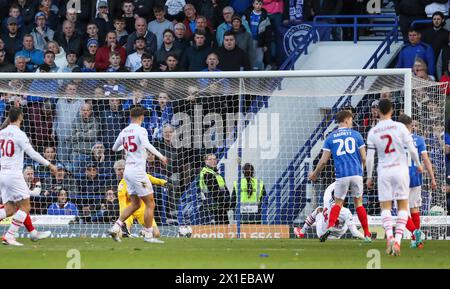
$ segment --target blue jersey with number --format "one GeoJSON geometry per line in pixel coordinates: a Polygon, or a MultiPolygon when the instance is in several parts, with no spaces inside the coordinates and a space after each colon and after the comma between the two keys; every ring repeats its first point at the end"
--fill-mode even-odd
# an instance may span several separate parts
{"type": "Polygon", "coordinates": [[[352,176],[363,176],[362,159],[361,161],[360,149],[366,145],[360,133],[352,129],[346,128],[339,128],[331,133],[327,138],[324,145],[323,150],[332,152],[335,169],[335,175],[337,179],[340,178],[352,176]]]}
{"type": "MultiPolygon", "coordinates": [[[[410,187],[414,187],[421,186],[422,184],[422,174],[417,172],[417,167],[413,160],[409,157],[410,161],[409,165],[410,187]]],[[[413,134],[412,133],[412,137],[415,145],[418,151],[418,154],[421,161],[422,161],[422,153],[427,152],[426,147],[425,140],[420,136],[413,134]]]]}

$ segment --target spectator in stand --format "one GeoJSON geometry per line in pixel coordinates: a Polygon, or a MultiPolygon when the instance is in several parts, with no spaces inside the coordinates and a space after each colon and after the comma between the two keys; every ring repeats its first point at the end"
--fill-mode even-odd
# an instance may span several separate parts
{"type": "Polygon", "coordinates": [[[435,12],[432,17],[432,27],[428,29],[423,32],[423,42],[430,44],[433,49],[435,57],[435,63],[441,51],[441,50],[448,46],[449,42],[449,31],[444,28],[445,22],[445,15],[441,12],[435,12]]]}
{"type": "Polygon", "coordinates": [[[232,18],[232,30],[230,30],[234,33],[236,41],[236,45],[240,48],[245,52],[246,52],[250,59],[253,59],[254,51],[252,35],[243,27],[242,22],[242,18],[238,15],[234,15],[232,18]]]}
{"type": "Polygon", "coordinates": [[[124,19],[120,17],[115,19],[114,20],[114,31],[116,32],[117,36],[117,40],[119,45],[123,47],[126,46],[127,40],[128,40],[128,36],[129,34],[125,28],[126,28],[126,24],[124,19]]]}
{"type": "Polygon", "coordinates": [[[18,28],[23,28],[21,29],[26,30],[25,26],[24,25],[23,18],[20,13],[20,9],[16,4],[12,4],[9,9],[9,17],[6,17],[2,22],[2,28],[4,33],[8,30],[7,25],[9,24],[7,23],[10,18],[15,18],[18,28]]]}
{"type": "Polygon", "coordinates": [[[54,135],[53,137],[52,131],[54,116],[54,112],[50,100],[45,101],[37,102],[29,102],[28,107],[26,118],[29,124],[27,131],[31,141],[36,148],[40,151],[45,147],[53,147],[55,144],[54,135]]]}
{"type": "Polygon", "coordinates": [[[185,51],[190,45],[189,41],[185,38],[186,27],[185,26],[183,23],[178,23],[174,25],[175,39],[174,43],[177,48],[181,51],[185,51]]]}
{"type": "Polygon", "coordinates": [[[165,63],[160,65],[160,71],[165,72],[172,72],[181,71],[179,65],[179,59],[177,55],[172,53],[168,53],[165,60],[165,63]]]}
{"type": "MultiPolygon", "coordinates": [[[[74,8],[70,8],[66,10],[66,6],[60,6],[60,12],[61,16],[58,27],[56,31],[57,35],[61,34],[64,30],[64,22],[67,21],[73,24],[73,33],[81,37],[84,33],[86,30],[86,25],[89,21],[91,19],[90,16],[86,19],[80,19],[83,17],[78,18],[77,10],[74,8]]],[[[82,16],[87,10],[90,14],[90,9],[84,9],[87,7],[83,7],[83,9],[81,12],[80,16],[82,16]]],[[[84,1],[80,1],[82,6],[84,1]]]]}
{"type": "Polygon", "coordinates": [[[98,39],[89,39],[87,42],[87,52],[82,55],[78,60],[78,64],[81,68],[82,67],[84,66],[84,62],[86,58],[93,59],[92,63],[96,64],[95,63],[95,57],[98,49],[99,43],[97,40],[98,39]]]}
{"type": "Polygon", "coordinates": [[[107,69],[106,68],[106,72],[129,72],[129,70],[122,65],[121,66],[122,61],[121,56],[119,53],[115,52],[111,52],[109,56],[109,65],[107,69]]]}
{"type": "Polygon", "coordinates": [[[155,35],[151,32],[147,30],[147,23],[145,19],[141,17],[135,19],[135,27],[136,31],[129,35],[127,42],[126,51],[127,55],[133,53],[134,51],[133,47],[134,45],[134,41],[137,37],[142,36],[145,38],[146,42],[146,47],[147,51],[153,55],[156,52],[157,48],[157,39],[155,35]]]}
{"type": "Polygon", "coordinates": [[[71,139],[72,151],[72,159],[75,172],[80,172],[85,163],[89,157],[92,148],[99,138],[100,132],[100,124],[97,119],[93,114],[92,105],[88,103],[82,104],[82,106],[78,116],[73,123],[72,128],[72,135],[71,139]]]}
{"type": "Polygon", "coordinates": [[[13,64],[8,62],[5,58],[6,58],[6,54],[5,50],[0,50],[0,72],[15,72],[15,68],[13,64]]]}
{"type": "MultiPolygon", "coordinates": [[[[50,72],[58,72],[61,68],[56,65],[55,60],[56,56],[55,53],[49,50],[44,53],[44,63],[48,65],[50,69],[50,72]]],[[[38,70],[37,71],[38,73],[38,70]]]]}
{"type": "Polygon", "coordinates": [[[172,54],[177,56],[177,59],[179,59],[182,52],[174,43],[175,39],[175,34],[172,30],[168,29],[166,29],[163,34],[163,44],[160,49],[157,50],[154,56],[156,62],[156,66],[159,66],[162,71],[165,71],[160,67],[163,66],[166,60],[167,56],[167,55],[172,54]]]}
{"type": "Polygon", "coordinates": [[[22,50],[17,52],[15,56],[25,56],[27,64],[27,70],[30,71],[35,72],[39,65],[43,64],[44,62],[44,55],[43,51],[34,48],[33,41],[33,36],[30,34],[26,34],[23,39],[23,48],[22,50]]]}
{"type": "Polygon", "coordinates": [[[97,24],[93,22],[91,22],[87,24],[86,28],[86,32],[83,38],[82,50],[83,54],[86,54],[88,49],[88,45],[87,44],[89,40],[93,39],[97,40],[98,44],[98,46],[103,46],[106,35],[102,36],[99,35],[99,30],[97,24]]]}
{"type": "Polygon", "coordinates": [[[15,57],[15,72],[21,72],[19,73],[30,72],[27,70],[26,59],[26,58],[27,57],[18,55],[18,56],[15,57]]]}
{"type": "Polygon", "coordinates": [[[69,51],[66,55],[67,64],[66,66],[61,68],[60,71],[63,72],[72,72],[74,68],[78,68],[79,67],[77,63],[78,61],[76,52],[73,51],[69,51]]]}
{"type": "Polygon", "coordinates": [[[449,96],[450,94],[450,61],[448,61],[447,68],[447,69],[442,75],[440,82],[447,82],[448,84],[446,91],[446,95],[449,96]]]}
{"type": "Polygon", "coordinates": [[[153,9],[156,19],[148,23],[148,30],[154,34],[156,34],[155,35],[157,39],[157,49],[161,49],[160,48],[163,42],[163,35],[165,31],[165,30],[169,29],[173,31],[174,27],[173,23],[166,19],[165,18],[165,12],[163,7],[161,6],[154,6],[153,9]]]}
{"type": "Polygon", "coordinates": [[[235,13],[242,15],[243,15],[248,8],[251,7],[252,3],[252,0],[230,0],[229,3],[230,6],[234,9],[235,13]]]}
{"type": "Polygon", "coordinates": [[[82,50],[82,40],[80,36],[75,30],[75,24],[69,20],[65,20],[63,23],[62,28],[62,32],[56,34],[54,39],[58,42],[58,43],[64,50],[65,51],[75,51],[79,57],[80,54],[81,56],[82,50]]]}
{"type": "Polygon", "coordinates": [[[125,164],[125,160],[123,159],[119,159],[121,160],[117,160],[114,164],[115,179],[114,180],[115,185],[118,185],[120,182],[124,177],[125,164]]]}
{"type": "Polygon", "coordinates": [[[30,192],[31,197],[32,196],[39,196],[41,192],[41,183],[38,177],[35,176],[35,174],[34,170],[32,166],[26,166],[23,171],[23,174],[25,182],[30,192]]]}
{"type": "Polygon", "coordinates": [[[22,16],[24,24],[24,27],[29,31],[30,31],[33,25],[34,17],[36,13],[37,4],[35,0],[17,0],[17,4],[19,8],[21,16],[22,16]]]}
{"type": "Polygon", "coordinates": [[[122,16],[121,16],[125,24],[125,28],[128,34],[132,34],[134,32],[134,28],[135,20],[138,16],[138,15],[134,13],[135,8],[134,4],[132,0],[126,0],[122,2],[122,7],[121,9],[123,13],[122,16]]]}
{"type": "Polygon", "coordinates": [[[142,18],[145,19],[146,23],[154,19],[153,14],[153,10],[152,10],[154,3],[154,1],[142,0],[133,0],[134,6],[134,12],[137,16],[142,18]]]}
{"type": "Polygon", "coordinates": [[[103,182],[99,177],[98,173],[98,169],[95,164],[95,163],[92,162],[87,164],[85,169],[85,173],[78,181],[78,189],[80,193],[83,197],[93,197],[100,193],[103,186],[103,182]]]}
{"type": "Polygon", "coordinates": [[[43,195],[47,197],[53,198],[57,196],[58,192],[63,189],[64,189],[70,193],[70,197],[78,195],[77,185],[68,172],[65,167],[62,163],[57,163],[57,172],[55,175],[51,174],[49,178],[43,179],[42,186],[43,195]]]}
{"type": "Polygon", "coordinates": [[[66,191],[67,190],[61,189],[58,193],[58,200],[57,202],[52,204],[48,207],[47,214],[50,215],[71,215],[78,216],[79,212],[77,206],[69,201],[68,200],[68,195],[66,191]]]}
{"type": "MultiPolygon", "coordinates": [[[[216,38],[218,47],[221,47],[223,44],[224,36],[225,32],[230,31],[232,28],[232,20],[234,15],[236,15],[233,8],[229,6],[228,6],[223,9],[223,14],[224,22],[220,24],[217,28],[216,33],[216,38]]],[[[247,32],[251,33],[250,27],[249,26],[247,20],[243,19],[242,20],[242,24],[247,31],[247,32]]]]}
{"type": "Polygon", "coordinates": [[[236,45],[235,35],[231,31],[227,31],[224,36],[224,40],[223,47],[220,47],[216,52],[219,58],[219,63],[218,68],[223,71],[240,71],[242,67],[244,70],[250,70],[251,67],[248,55],[241,49],[236,45]]]}
{"type": "Polygon", "coordinates": [[[207,18],[205,19],[210,19],[213,28],[215,29],[219,24],[223,22],[223,20],[222,11],[225,6],[228,5],[228,0],[222,1],[224,0],[201,0],[200,5],[197,9],[199,14],[204,16],[207,18]]]}
{"type": "Polygon", "coordinates": [[[119,54],[121,59],[120,66],[124,66],[127,54],[124,48],[118,45],[117,40],[117,35],[115,31],[111,31],[107,33],[105,46],[99,48],[96,54],[95,63],[96,61],[96,67],[97,71],[104,71],[108,68],[110,64],[109,60],[111,52],[115,52],[119,54]]]}
{"type": "Polygon", "coordinates": [[[144,53],[141,57],[141,67],[135,72],[154,72],[159,71],[157,67],[153,66],[153,56],[147,53],[144,53]]]}
{"type": "Polygon", "coordinates": [[[277,44],[279,40],[279,34],[278,29],[282,24],[283,20],[283,16],[284,2],[288,2],[290,1],[276,0],[263,0],[263,7],[266,11],[272,27],[272,34],[271,39],[273,40],[269,48],[270,52],[272,69],[276,69],[277,65],[277,44]]]}
{"type": "MultiPolygon", "coordinates": [[[[54,146],[48,146],[44,148],[43,153],[44,158],[51,162],[52,164],[57,165],[56,152],[56,150],[54,146]]],[[[48,167],[44,166],[38,162],[34,162],[34,169],[36,173],[44,179],[49,178],[51,178],[51,173],[48,167]]]]}
{"type": "Polygon", "coordinates": [[[167,18],[168,20],[174,22],[172,23],[181,22],[185,19],[184,9],[183,9],[186,4],[186,0],[166,0],[165,3],[165,7],[167,10],[167,18]]]}
{"type": "Polygon", "coordinates": [[[68,63],[67,62],[66,53],[64,49],[65,48],[60,47],[58,43],[55,41],[49,41],[48,44],[47,49],[48,51],[52,51],[55,55],[55,62],[56,66],[60,67],[64,67],[67,66],[68,63]]]}
{"type": "Polygon", "coordinates": [[[17,52],[23,49],[23,40],[24,32],[23,34],[24,29],[19,28],[17,19],[13,17],[9,17],[7,20],[7,29],[2,38],[4,42],[6,52],[6,56],[8,60],[12,62],[17,52]]]}
{"type": "Polygon", "coordinates": [[[92,147],[91,154],[89,160],[91,162],[98,168],[98,171],[99,175],[106,179],[112,177],[113,173],[113,167],[114,163],[111,159],[109,155],[105,153],[105,147],[102,142],[98,142],[92,147]]]}
{"type": "Polygon", "coordinates": [[[55,112],[56,114],[53,129],[54,134],[58,141],[57,150],[57,154],[60,161],[62,161],[66,168],[71,169],[70,163],[71,159],[71,139],[73,134],[72,131],[72,125],[77,117],[79,111],[84,103],[84,101],[76,98],[78,89],[77,84],[72,82],[65,85],[65,98],[59,98],[57,102],[55,112]]]}
{"type": "MultiPolygon", "coordinates": [[[[425,61],[418,57],[417,57],[414,63],[413,70],[414,75],[418,75],[420,71],[423,71],[428,75],[427,73],[428,69],[427,65],[425,61]]],[[[435,81],[435,77],[431,75],[430,75],[426,78],[429,79],[431,81],[435,81]]]]}
{"type": "Polygon", "coordinates": [[[39,0],[40,3],[38,7],[38,13],[41,12],[45,14],[48,27],[54,31],[57,29],[58,15],[59,9],[56,5],[52,4],[52,0],[39,0]]]}
{"type": "Polygon", "coordinates": [[[150,126],[152,131],[151,136],[153,140],[162,140],[163,134],[163,128],[165,124],[169,124],[173,117],[173,108],[172,103],[169,96],[167,92],[159,92],[156,103],[152,112],[152,117],[150,126]]]}
{"type": "Polygon", "coordinates": [[[206,43],[206,36],[204,30],[197,30],[194,34],[194,41],[193,45],[186,49],[186,50],[183,54],[181,62],[181,66],[183,70],[188,71],[201,71],[205,66],[205,60],[208,55],[212,50],[211,46],[206,43]]]}
{"type": "Polygon", "coordinates": [[[426,18],[425,9],[425,5],[423,0],[394,0],[396,14],[399,15],[399,23],[405,44],[408,38],[410,25],[413,21],[422,19],[426,18]]]}
{"type": "Polygon", "coordinates": [[[98,28],[99,39],[105,39],[106,33],[109,31],[113,30],[113,22],[111,16],[109,12],[109,8],[107,2],[101,0],[98,4],[97,12],[94,21],[98,28]]]}
{"type": "Polygon", "coordinates": [[[110,189],[106,191],[105,195],[105,199],[102,201],[101,206],[101,221],[104,223],[110,223],[115,221],[119,216],[119,209],[120,211],[118,199],[114,190],[110,189]]]}
{"type": "MultiPolygon", "coordinates": [[[[205,33],[205,37],[206,37],[205,41],[205,45],[212,48],[216,47],[217,45],[215,37],[215,33],[211,30],[213,28],[208,27],[208,21],[206,17],[201,15],[198,15],[196,19],[196,29],[194,32],[195,34],[195,31],[200,31],[205,33]]],[[[193,42],[194,36],[193,34],[191,41],[192,42],[193,42]]]]}
{"type": "Polygon", "coordinates": [[[186,4],[183,9],[184,10],[185,18],[183,22],[186,28],[186,32],[185,35],[186,39],[191,39],[196,29],[196,18],[197,16],[195,7],[191,4],[186,4]]]}
{"type": "Polygon", "coordinates": [[[34,47],[43,51],[45,51],[46,48],[49,41],[53,40],[54,36],[54,31],[50,28],[47,25],[47,17],[45,13],[43,12],[38,12],[35,17],[35,21],[36,25],[32,30],[30,34],[33,35],[34,43],[34,47]]]}
{"type": "Polygon", "coordinates": [[[138,70],[141,66],[141,58],[142,56],[145,52],[145,46],[146,42],[144,37],[137,37],[135,41],[134,50],[137,51],[131,54],[130,55],[129,54],[125,63],[125,66],[129,71],[134,72],[138,70]]]}
{"type": "Polygon", "coordinates": [[[113,152],[109,150],[111,149],[116,139],[120,132],[126,125],[127,120],[122,109],[121,100],[112,98],[108,100],[108,105],[107,109],[101,112],[101,119],[100,117],[102,128],[102,141],[107,149],[107,155],[109,155],[113,152]]]}
{"type": "Polygon", "coordinates": [[[404,45],[400,52],[398,61],[397,68],[413,68],[416,58],[420,58],[424,60],[428,67],[428,74],[433,75],[435,74],[435,59],[433,49],[431,46],[421,41],[421,34],[415,27],[410,27],[408,34],[409,44],[404,45]]]}

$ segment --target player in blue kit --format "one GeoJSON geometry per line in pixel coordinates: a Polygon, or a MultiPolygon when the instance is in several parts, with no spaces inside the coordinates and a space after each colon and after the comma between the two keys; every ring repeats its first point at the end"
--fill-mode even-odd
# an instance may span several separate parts
{"type": "Polygon", "coordinates": [[[348,191],[350,190],[353,196],[357,214],[364,232],[365,242],[371,242],[371,234],[368,227],[367,214],[366,210],[362,204],[363,184],[363,169],[366,159],[365,143],[360,133],[352,129],[353,116],[351,111],[344,110],[337,113],[335,118],[339,127],[327,137],[324,144],[322,156],[315,170],[309,175],[309,179],[314,182],[317,180],[318,176],[332,156],[334,161],[336,181],[334,192],[335,200],[335,204],[331,209],[329,216],[329,221],[327,231],[319,238],[321,242],[325,241],[331,233],[343,205],[348,191]]]}
{"type": "MultiPolygon", "coordinates": [[[[411,157],[408,157],[409,163],[410,189],[409,200],[410,216],[406,225],[406,227],[412,234],[411,248],[423,248],[422,233],[420,229],[420,208],[422,205],[422,200],[421,196],[423,180],[422,178],[422,174],[417,172],[417,167],[411,157]]],[[[412,136],[414,143],[417,148],[419,157],[423,163],[431,179],[431,187],[434,191],[437,186],[432,166],[423,137],[412,133],[412,136]]],[[[402,122],[411,133],[413,129],[413,122],[410,116],[405,115],[401,115],[397,121],[402,122]]]]}

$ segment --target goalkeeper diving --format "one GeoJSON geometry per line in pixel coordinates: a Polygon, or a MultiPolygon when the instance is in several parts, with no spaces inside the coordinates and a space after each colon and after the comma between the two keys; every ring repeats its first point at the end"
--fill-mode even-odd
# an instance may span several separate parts
{"type": "MultiPolygon", "coordinates": [[[[315,222],[316,224],[316,235],[320,238],[327,230],[330,212],[335,203],[333,194],[335,186],[335,182],[330,185],[326,188],[323,198],[323,206],[318,207],[306,218],[305,223],[302,228],[298,227],[294,228],[295,235],[299,238],[304,238],[307,230],[312,227],[315,222]]],[[[331,239],[340,239],[349,229],[353,237],[360,239],[365,240],[365,236],[359,231],[354,223],[352,214],[348,208],[342,207],[335,226],[331,228],[331,233],[329,237],[331,239]]]]}
{"type": "MultiPolygon", "coordinates": [[[[124,221],[122,228],[123,235],[127,237],[131,237],[131,229],[135,219],[140,225],[144,227],[144,219],[145,205],[141,199],[141,204],[140,208],[133,213],[129,218],[124,221]]],[[[128,207],[131,203],[127,189],[127,184],[123,178],[118,185],[118,199],[119,203],[120,213],[122,213],[125,208],[128,207]]],[[[163,179],[157,178],[147,173],[148,180],[154,185],[163,186],[169,186],[168,182],[163,179]]],[[[153,218],[152,226],[153,230],[153,235],[156,239],[160,237],[160,232],[156,223],[155,219],[153,218]]],[[[139,235],[143,235],[142,230],[139,235]]]]}

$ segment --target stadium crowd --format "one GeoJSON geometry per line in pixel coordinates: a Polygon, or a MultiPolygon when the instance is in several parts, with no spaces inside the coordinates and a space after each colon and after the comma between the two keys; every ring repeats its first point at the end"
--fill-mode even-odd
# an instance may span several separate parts
{"type": "MultiPolygon", "coordinates": [[[[17,0],[0,2],[0,72],[44,73],[49,72],[129,72],[276,70],[280,64],[277,55],[278,27],[298,22],[295,16],[302,1],[303,21],[311,21],[315,15],[366,14],[367,0],[185,0],[137,0],[79,1],[81,9],[67,8],[68,0],[17,0]]],[[[174,129],[170,124],[173,114],[181,111],[193,116],[193,105],[202,104],[205,110],[223,115],[237,109],[237,97],[228,97],[226,105],[216,106],[218,99],[211,98],[207,101],[196,97],[204,82],[187,88],[186,98],[179,98],[178,92],[168,80],[164,85],[165,89],[153,96],[143,95],[142,82],[129,92],[133,99],[123,100],[113,98],[126,89],[114,82],[101,86],[92,80],[89,84],[94,96],[110,97],[106,100],[83,100],[75,97],[80,89],[78,81],[35,80],[27,88],[32,92],[44,89],[50,93],[62,92],[66,98],[25,97],[3,93],[0,102],[0,117],[3,121],[10,105],[21,105],[25,110],[25,129],[35,147],[58,166],[58,174],[53,175],[35,163],[29,162],[25,170],[30,189],[39,192],[32,196],[34,213],[63,214],[77,214],[80,222],[106,222],[118,216],[117,186],[123,175],[122,155],[112,153],[110,149],[120,130],[126,126],[129,108],[138,103],[150,111],[144,122],[155,146],[172,161],[167,168],[149,156],[149,173],[169,180],[175,185],[176,193],[169,202],[171,212],[176,211],[177,200],[202,167],[202,156],[215,150],[175,148],[171,142],[174,129]]],[[[397,67],[411,68],[416,76],[424,79],[450,82],[450,56],[449,33],[445,21],[449,14],[448,1],[395,0],[395,9],[400,18],[400,27],[404,35],[405,45],[401,50],[397,67]],[[411,26],[412,21],[432,18],[432,27],[411,26]]],[[[450,177],[450,126],[434,128],[430,141],[445,141],[447,172],[450,177]]],[[[372,111],[362,112],[360,127],[367,132],[376,122],[376,103],[372,102],[372,111]]],[[[342,33],[333,32],[334,40],[351,39],[351,30],[344,29],[342,33]]],[[[415,100],[419,108],[424,104],[424,100],[415,100]]],[[[383,97],[396,97],[385,93],[383,97]]],[[[329,22],[340,22],[331,18],[329,22]]]]}

